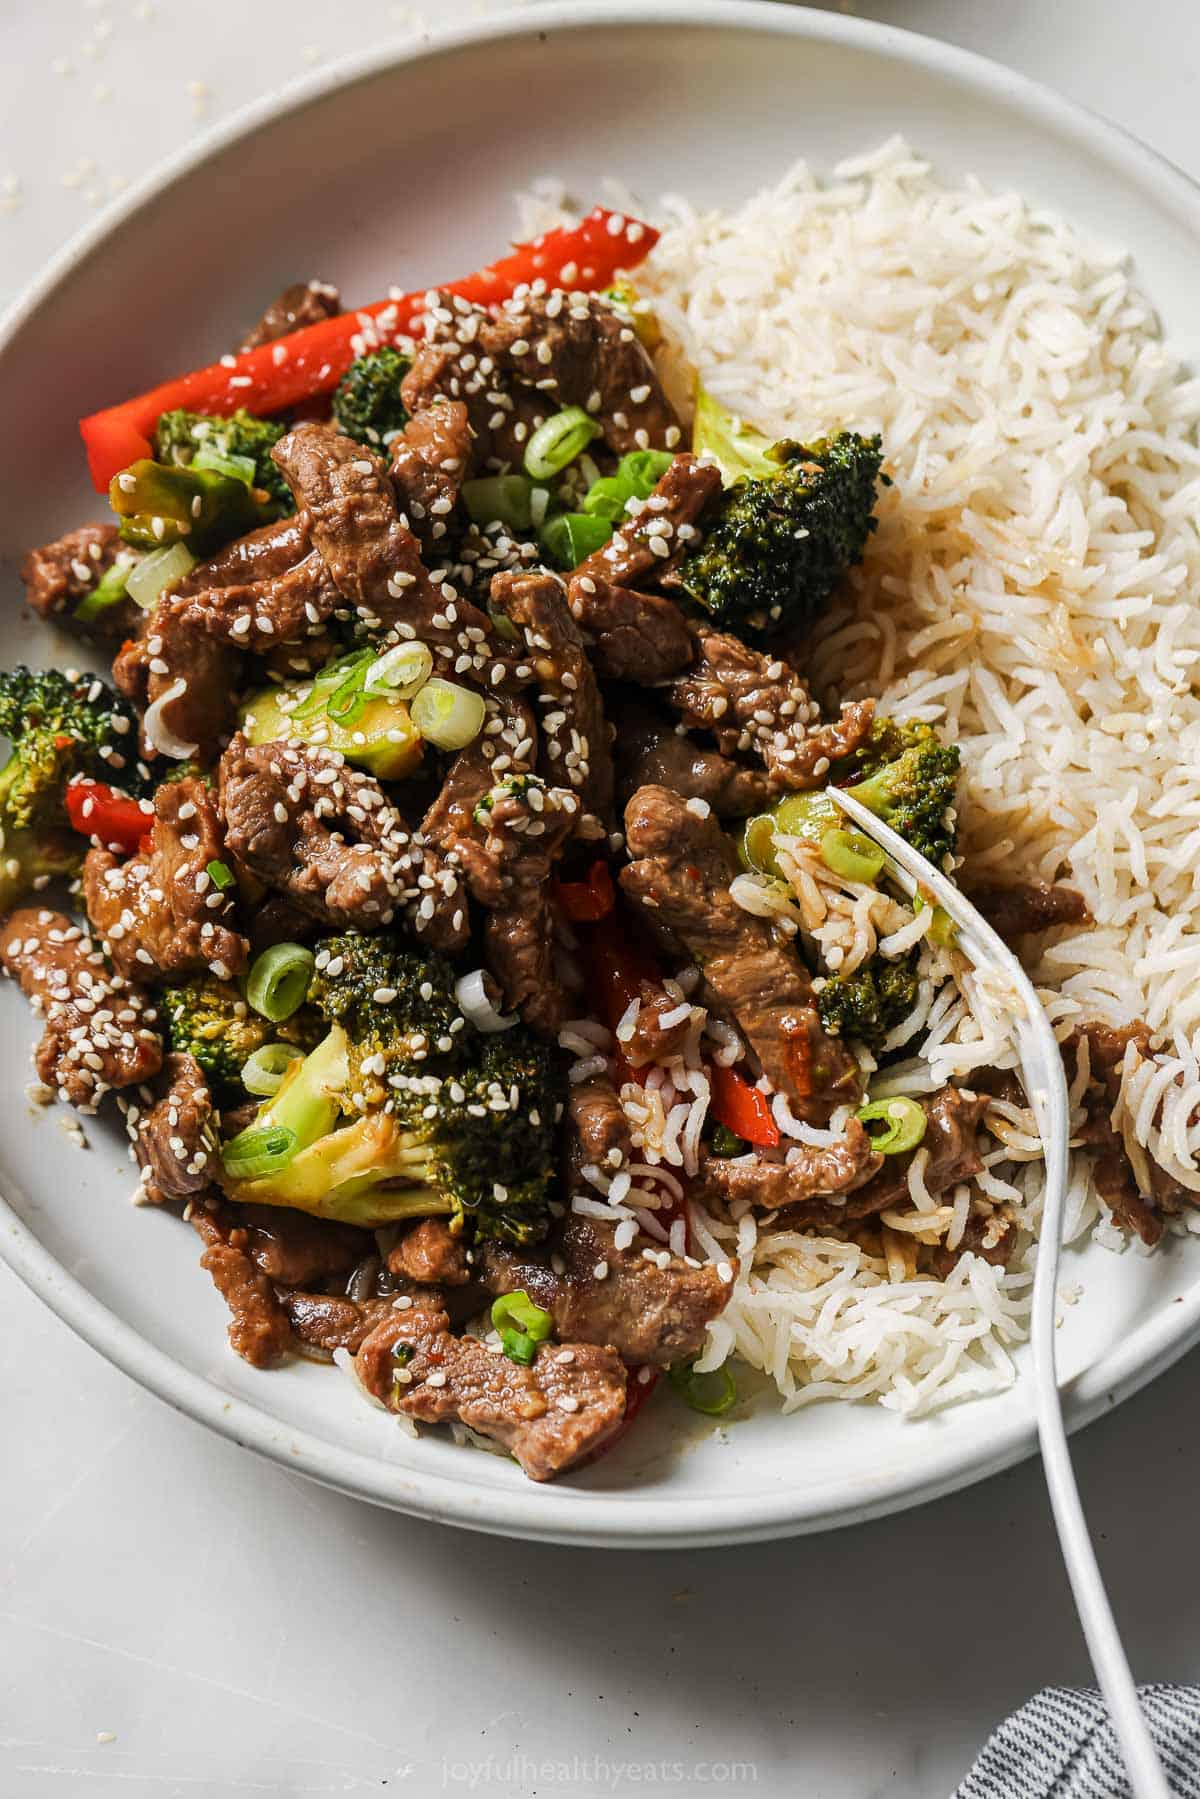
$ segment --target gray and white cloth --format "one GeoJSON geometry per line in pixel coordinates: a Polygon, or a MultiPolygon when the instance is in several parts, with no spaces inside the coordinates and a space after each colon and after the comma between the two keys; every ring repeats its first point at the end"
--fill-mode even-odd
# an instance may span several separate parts
{"type": "MultiPolygon", "coordinates": [[[[1131,1790],[1104,1703],[1097,1690],[1058,1688],[1043,1689],[996,1729],[957,1791],[953,1799],[1130,1799],[1131,1790]]],[[[1139,1696],[1173,1793],[1185,1799],[1200,1799],[1200,1687],[1153,1684],[1139,1687],[1139,1696]]]]}

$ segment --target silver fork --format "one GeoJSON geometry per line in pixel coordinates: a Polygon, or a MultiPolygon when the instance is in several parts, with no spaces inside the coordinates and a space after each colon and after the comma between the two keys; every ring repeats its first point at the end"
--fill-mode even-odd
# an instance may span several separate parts
{"type": "Polygon", "coordinates": [[[851,794],[831,786],[825,795],[889,856],[891,878],[911,897],[920,890],[944,909],[956,928],[959,947],[979,971],[1000,975],[1011,989],[1022,1084],[1037,1121],[1043,1148],[1046,1181],[1041,1233],[1035,1269],[1032,1308],[1035,1406],[1044,1470],[1059,1541],[1091,1660],[1114,1726],[1135,1799],[1170,1799],[1170,1792],[1143,1713],[1093,1549],[1078,1491],[1064,1427],[1056,1368],[1055,1331],[1056,1295],[1069,1159],[1069,1099],[1062,1060],[1052,1027],[1034,988],[1016,957],[953,883],[851,794]]]}

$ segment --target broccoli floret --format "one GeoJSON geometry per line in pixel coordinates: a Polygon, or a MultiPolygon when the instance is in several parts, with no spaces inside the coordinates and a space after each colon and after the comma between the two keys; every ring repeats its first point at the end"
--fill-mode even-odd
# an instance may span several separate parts
{"type": "Polygon", "coordinates": [[[184,466],[193,464],[237,476],[261,492],[264,520],[286,516],[295,510],[295,503],[284,477],[271,458],[271,450],[286,432],[284,424],[259,417],[241,408],[227,418],[177,409],[161,414],[154,435],[155,455],[160,462],[184,466]]]}
{"type": "Polygon", "coordinates": [[[266,1044],[276,1042],[289,1043],[307,1052],[325,1035],[324,1021],[307,1006],[280,1024],[272,1024],[252,1011],[235,985],[207,975],[161,990],[159,1001],[168,1046],[172,1051],[189,1053],[197,1060],[218,1098],[245,1097],[240,1075],[247,1059],[266,1044]]]}
{"type": "Polygon", "coordinates": [[[413,724],[407,703],[392,692],[366,693],[362,685],[376,657],[368,648],[329,664],[311,679],[265,689],[248,698],[241,709],[242,730],[251,744],[292,740],[340,751],[348,761],[383,780],[400,780],[413,773],[423,757],[421,737],[413,724]]]}
{"type": "MultiPolygon", "coordinates": [[[[942,871],[956,849],[955,798],[961,757],[957,746],[943,744],[930,724],[877,718],[867,739],[853,754],[838,762],[829,773],[831,782],[851,793],[942,871]]],[[[826,830],[845,827],[846,820],[823,790],[784,796],[770,811],[747,820],[738,849],[744,867],[779,877],[773,841],[776,832],[819,843],[826,830]]]]}
{"type": "Polygon", "coordinates": [[[65,790],[72,777],[88,776],[141,793],[145,780],[136,765],[136,722],[130,708],[98,677],[54,670],[36,671],[21,667],[0,673],[0,731],[12,744],[10,756],[0,772],[0,912],[8,909],[33,887],[77,873],[87,846],[86,839],[71,829],[65,806],[65,790]]]}
{"type": "Polygon", "coordinates": [[[149,551],[182,543],[196,556],[206,556],[226,543],[254,529],[276,516],[242,477],[198,466],[185,467],[143,459],[114,475],[109,490],[110,504],[120,520],[121,540],[149,551]]]}
{"type": "Polygon", "coordinates": [[[388,1097],[388,1078],[392,1073],[411,1074],[433,1069],[440,1076],[454,1071],[464,1062],[466,1040],[471,1032],[454,995],[455,973],[448,960],[407,949],[389,932],[365,935],[349,933],[322,939],[317,947],[316,966],[308,997],[329,1023],[343,1027],[350,1043],[352,1089],[366,1093],[360,1111],[388,1097]]]}
{"type": "Polygon", "coordinates": [[[917,953],[913,952],[906,957],[892,961],[876,955],[852,973],[828,978],[817,996],[817,1007],[824,1028],[830,1033],[859,1039],[877,1053],[885,1038],[914,1008],[918,992],[917,953]]]}
{"type": "Polygon", "coordinates": [[[410,359],[393,348],[386,346],[354,360],[337,387],[332,404],[333,421],[342,432],[377,450],[385,448],[403,429],[409,418],[400,395],[401,383],[411,364],[410,359]]]}
{"type": "Polygon", "coordinates": [[[545,1236],[550,1224],[548,1205],[554,1174],[556,1125],[562,1102],[560,1063],[552,1051],[518,1025],[503,1034],[478,1038],[472,1064],[442,1082],[433,1097],[414,1088],[397,1107],[403,1120],[402,1151],[409,1177],[427,1186],[475,1238],[493,1238],[516,1244],[533,1244],[545,1236]]]}
{"type": "Polygon", "coordinates": [[[955,800],[961,753],[956,746],[941,743],[930,726],[913,727],[908,744],[894,759],[883,761],[848,790],[940,870],[951,871],[956,843],[955,800]]]}
{"type": "Polygon", "coordinates": [[[875,524],[873,511],[882,458],[880,440],[845,431],[809,444],[785,440],[773,445],[725,415],[728,425],[717,448],[706,437],[699,409],[696,450],[711,449],[732,482],[704,519],[704,542],[679,567],[679,581],[686,595],[718,624],[752,641],[779,630],[798,631],[808,627],[848,569],[859,561],[875,524]]]}
{"type": "Polygon", "coordinates": [[[331,1024],[328,1034],[303,1062],[289,1070],[277,1095],[261,1109],[253,1129],[290,1133],[279,1169],[247,1179],[238,1175],[239,1147],[226,1145],[225,1188],[235,1198],[293,1207],[320,1216],[371,1227],[413,1216],[445,1214],[457,1230],[520,1244],[537,1242],[549,1229],[556,1128],[563,1104],[559,1058],[518,1026],[500,1035],[484,1035],[466,1020],[455,1001],[451,964],[409,951],[386,933],[368,937],[342,936],[322,941],[309,999],[331,1024]]]}

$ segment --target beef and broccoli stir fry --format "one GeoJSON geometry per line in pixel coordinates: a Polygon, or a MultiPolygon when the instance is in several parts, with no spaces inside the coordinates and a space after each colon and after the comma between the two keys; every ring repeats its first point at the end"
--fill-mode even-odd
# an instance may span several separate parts
{"type": "MultiPolygon", "coordinates": [[[[657,323],[617,274],[650,248],[649,228],[592,217],[579,231],[421,301],[347,314],[323,285],[289,287],[223,363],[84,424],[113,515],[30,552],[22,569],[32,609],[112,657],[111,677],[20,668],[0,676],[0,723],[13,748],[0,778],[4,963],[45,1023],[35,1067],[47,1094],[90,1113],[115,1093],[140,1171],[139,1199],[182,1212],[229,1312],[232,1347],[258,1367],[294,1354],[346,1360],[384,1408],[490,1437],[540,1481],[584,1461],[615,1439],[663,1370],[699,1410],[726,1411],[736,1392],[729,1371],[694,1369],[736,1277],[690,1235],[688,1204],[787,1212],[797,1229],[868,1233],[907,1198],[914,1155],[933,1201],[976,1173],[986,1086],[872,1102],[868,1083],[902,1038],[931,954],[954,954],[940,916],[908,948],[825,958],[782,891],[824,881],[889,898],[882,853],[844,825],[824,789],[843,783],[943,869],[955,868],[957,751],[929,725],[880,717],[870,699],[823,708],[805,682],[805,633],[869,544],[884,447],[851,431],[768,444],[700,391],[693,421],[678,417],[656,369],[657,323]]],[[[954,1250],[912,1238],[913,1267],[942,1269],[967,1250],[1004,1261],[1017,1234],[1003,1207],[975,1206],[954,1250]]],[[[1080,916],[1069,889],[1021,887],[989,895],[1015,932],[1080,916]]],[[[1151,1215],[1106,1143],[1135,1229],[1151,1215]]]]}

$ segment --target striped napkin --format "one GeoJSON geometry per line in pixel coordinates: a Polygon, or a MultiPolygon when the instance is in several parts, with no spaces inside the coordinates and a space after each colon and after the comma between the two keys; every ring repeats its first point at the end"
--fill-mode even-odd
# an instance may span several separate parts
{"type": "MultiPolygon", "coordinates": [[[[1095,1689],[1048,1688],[1037,1694],[996,1729],[955,1794],[954,1799],[1130,1799],[1131,1791],[1103,1701],[1095,1689]]],[[[1174,1794],[1190,1799],[1200,1799],[1200,1687],[1153,1684],[1139,1687],[1139,1696],[1174,1794]]]]}

